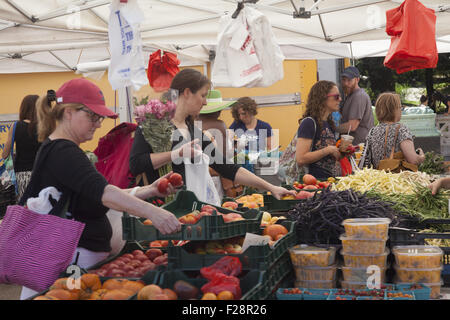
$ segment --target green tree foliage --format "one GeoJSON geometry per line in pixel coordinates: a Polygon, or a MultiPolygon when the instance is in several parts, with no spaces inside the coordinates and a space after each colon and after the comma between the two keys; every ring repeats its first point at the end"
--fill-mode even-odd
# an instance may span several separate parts
{"type": "MultiPolygon", "coordinates": [[[[375,57],[371,58],[365,58],[357,60],[356,65],[360,71],[361,75],[367,77],[367,79],[362,78],[360,82],[360,87],[368,88],[368,93],[374,102],[378,95],[383,92],[390,91],[395,91],[397,83],[403,87],[427,87],[426,76],[426,69],[416,70],[411,71],[401,74],[397,74],[396,71],[388,68],[383,65],[384,57],[375,57]]],[[[432,69],[432,84],[428,83],[428,87],[432,86],[434,90],[438,90],[445,94],[450,94],[450,53],[440,53],[438,63],[436,68],[432,69]]]]}

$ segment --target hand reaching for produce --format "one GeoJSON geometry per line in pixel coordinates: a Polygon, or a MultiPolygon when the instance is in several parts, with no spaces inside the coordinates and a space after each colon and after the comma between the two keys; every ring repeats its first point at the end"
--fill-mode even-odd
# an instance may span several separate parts
{"type": "Polygon", "coordinates": [[[297,193],[296,192],[295,190],[288,190],[282,187],[276,186],[274,186],[270,191],[275,198],[279,200],[284,196],[287,195],[291,195],[295,197],[297,193]]]}
{"type": "Polygon", "coordinates": [[[450,189],[450,177],[446,177],[448,178],[441,178],[435,181],[428,186],[432,191],[433,196],[434,195],[439,192],[439,191],[441,188],[450,189]]]}
{"type": "Polygon", "coordinates": [[[153,210],[149,218],[152,222],[153,226],[157,228],[162,234],[169,234],[181,231],[181,222],[177,219],[175,215],[170,212],[160,208],[157,208],[157,210],[153,210]]]}
{"type": "Polygon", "coordinates": [[[430,184],[429,187],[432,191],[433,196],[434,195],[438,192],[441,187],[441,183],[440,179],[438,180],[437,180],[430,184]]]}

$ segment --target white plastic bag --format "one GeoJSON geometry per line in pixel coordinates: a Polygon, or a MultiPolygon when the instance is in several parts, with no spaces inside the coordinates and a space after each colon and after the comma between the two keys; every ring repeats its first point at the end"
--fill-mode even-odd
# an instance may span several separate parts
{"type": "Polygon", "coordinates": [[[283,62],[285,58],[280,47],[277,42],[272,30],[270,23],[267,17],[259,11],[250,7],[244,7],[243,12],[245,14],[249,29],[249,32],[253,40],[255,50],[262,68],[262,77],[256,82],[252,84],[252,86],[259,87],[265,87],[273,85],[276,82],[283,79],[284,73],[283,62]]]}
{"type": "Polygon", "coordinates": [[[142,51],[142,43],[139,28],[139,23],[143,21],[145,17],[138,5],[136,0],[129,0],[127,4],[120,3],[120,0],[114,0],[111,2],[109,24],[109,39],[111,59],[108,71],[108,79],[113,89],[115,90],[129,86],[133,86],[134,90],[138,90],[144,85],[148,85],[148,80],[145,69],[145,64],[142,51]]]}
{"type": "Polygon", "coordinates": [[[229,15],[223,16],[220,21],[219,26],[218,44],[215,59],[212,70],[212,81],[215,86],[242,87],[267,87],[282,79],[284,75],[283,62],[285,58],[280,47],[278,45],[268,18],[258,10],[245,6],[236,19],[232,19],[229,15]]]}
{"type": "MultiPolygon", "coordinates": [[[[126,240],[123,240],[123,233],[122,220],[123,212],[118,211],[111,209],[109,209],[106,214],[107,217],[111,225],[113,233],[110,243],[112,249],[109,256],[114,256],[121,252],[126,243],[126,240]]],[[[129,194],[134,196],[138,188],[134,188],[129,194]]]]}
{"type": "Polygon", "coordinates": [[[26,204],[29,209],[37,213],[42,214],[48,214],[53,208],[53,207],[49,200],[50,195],[54,200],[59,201],[60,197],[62,193],[58,191],[55,187],[48,187],[41,190],[37,198],[29,198],[26,204]]]}
{"type": "Polygon", "coordinates": [[[206,154],[202,154],[202,158],[200,160],[192,162],[188,159],[184,159],[185,170],[186,178],[186,184],[187,190],[194,192],[198,199],[199,200],[213,205],[220,206],[221,204],[221,199],[218,193],[212,178],[209,172],[209,158],[206,154]]]}
{"type": "Polygon", "coordinates": [[[253,39],[251,35],[248,31],[247,23],[244,14],[240,14],[237,18],[233,19],[228,16],[224,16],[221,20],[220,25],[221,30],[219,31],[217,51],[212,71],[212,81],[214,86],[243,87],[262,79],[262,72],[260,63],[253,44],[253,39]]]}

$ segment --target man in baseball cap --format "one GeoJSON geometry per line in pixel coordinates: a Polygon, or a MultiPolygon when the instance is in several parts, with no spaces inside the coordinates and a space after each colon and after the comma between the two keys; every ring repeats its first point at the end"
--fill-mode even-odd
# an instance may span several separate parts
{"type": "Polygon", "coordinates": [[[374,122],[371,102],[370,98],[363,88],[359,88],[360,72],[355,66],[348,66],[341,74],[341,83],[344,94],[344,99],[341,108],[341,115],[342,113],[341,123],[338,128],[338,131],[343,134],[347,134],[349,132],[354,137],[353,144],[356,145],[364,142],[370,129],[374,126],[374,122]]]}

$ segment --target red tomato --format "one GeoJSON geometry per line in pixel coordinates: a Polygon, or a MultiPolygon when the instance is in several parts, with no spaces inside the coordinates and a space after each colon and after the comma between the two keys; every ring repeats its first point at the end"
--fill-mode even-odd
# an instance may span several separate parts
{"type": "Polygon", "coordinates": [[[183,185],[183,180],[181,175],[177,173],[173,173],[169,178],[169,182],[175,187],[179,187],[183,185]]]}
{"type": "Polygon", "coordinates": [[[170,181],[166,178],[162,178],[158,183],[157,187],[159,192],[163,194],[165,194],[167,191],[168,186],[169,182],[170,181]]]}

